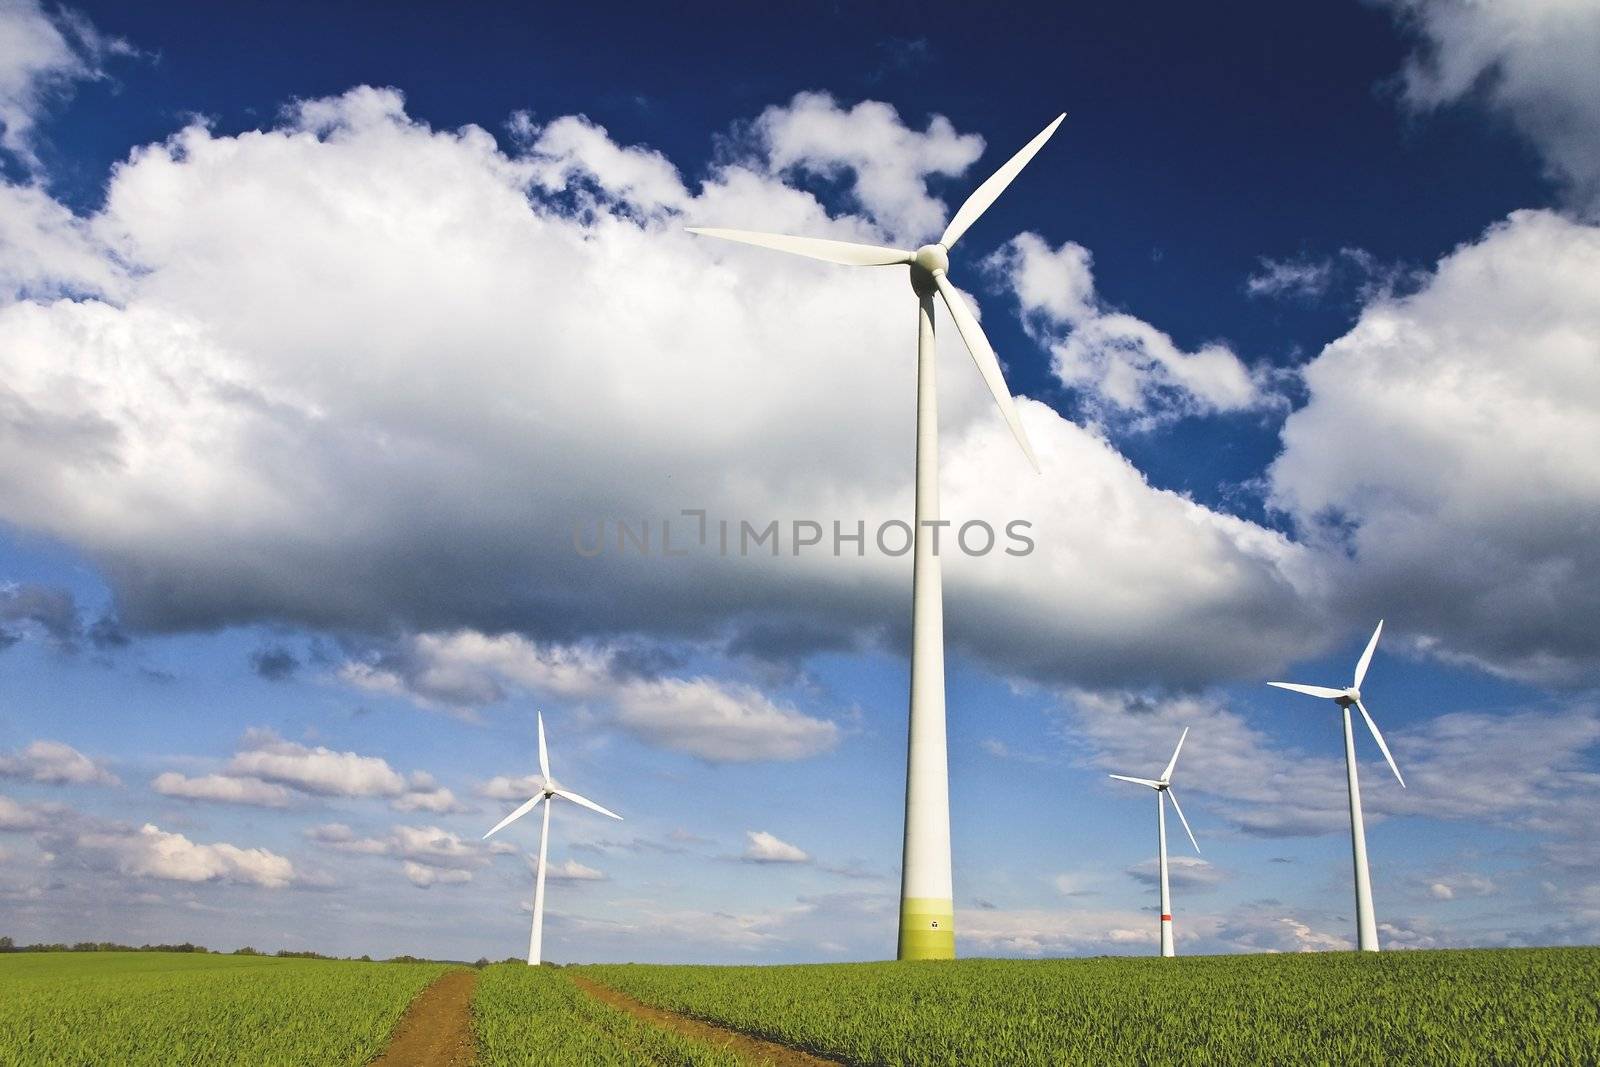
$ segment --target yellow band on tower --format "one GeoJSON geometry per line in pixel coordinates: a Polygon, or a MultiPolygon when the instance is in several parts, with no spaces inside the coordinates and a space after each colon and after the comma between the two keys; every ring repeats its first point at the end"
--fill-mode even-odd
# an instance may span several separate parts
{"type": "Polygon", "coordinates": [[[953,904],[950,899],[928,898],[903,898],[900,915],[899,944],[897,958],[904,960],[955,959],[953,904]]]}

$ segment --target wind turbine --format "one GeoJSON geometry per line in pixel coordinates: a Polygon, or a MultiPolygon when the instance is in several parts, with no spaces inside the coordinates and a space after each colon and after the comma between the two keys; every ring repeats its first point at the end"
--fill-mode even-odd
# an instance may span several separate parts
{"type": "Polygon", "coordinates": [[[503,819],[482,837],[485,840],[519,818],[533,810],[541,801],[547,801],[543,815],[528,962],[530,966],[537,966],[541,960],[544,894],[550,814],[554,798],[560,797],[620,821],[621,816],[577,794],[560,788],[550,773],[544,730],[541,712],[538,716],[538,751],[542,785],[535,795],[503,819]]]}
{"type": "Polygon", "coordinates": [[[1168,858],[1164,804],[1169,797],[1198,855],[1200,850],[1175,796],[1171,791],[1170,780],[1183,745],[1189,731],[1186,727],[1161,777],[1155,780],[1115,774],[1108,775],[1114,779],[1144,785],[1156,790],[1158,810],[1158,844],[1160,899],[1160,950],[1163,957],[1175,957],[1170,899],[1168,858]]]}
{"type": "Polygon", "coordinates": [[[1383,627],[1380,620],[1356,666],[1352,684],[1346,689],[1282,682],[1270,682],[1272,686],[1312,696],[1333,700],[1341,707],[1343,718],[1343,735],[1351,826],[1359,949],[1363,951],[1379,951],[1370,880],[1350,709],[1352,703],[1358,709],[1400,785],[1404,788],[1405,783],[1379,729],[1361,700],[1360,686],[1366,675],[1383,627]]]}
{"type": "Polygon", "coordinates": [[[952,218],[937,243],[923,245],[914,251],[823,239],[725,229],[691,227],[688,232],[783,251],[846,266],[908,266],[911,286],[918,299],[918,350],[912,636],[906,803],[898,959],[945,959],[954,957],[953,887],[951,867],[945,712],[941,567],[930,532],[939,521],[936,363],[934,337],[934,293],[939,295],[1031,467],[1038,472],[1038,464],[993,351],[978,322],[947,275],[950,249],[992,204],[1046,142],[1065,117],[1063,113],[974,191],[952,218]]]}

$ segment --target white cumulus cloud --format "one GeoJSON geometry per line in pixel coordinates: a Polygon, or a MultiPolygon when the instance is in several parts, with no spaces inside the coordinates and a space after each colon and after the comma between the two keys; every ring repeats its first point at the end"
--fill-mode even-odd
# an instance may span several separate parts
{"type": "MultiPolygon", "coordinates": [[[[1174,888],[1193,889],[1207,889],[1216,887],[1227,879],[1227,873],[1202,858],[1193,856],[1170,855],[1168,866],[1169,885],[1174,888]]],[[[1128,868],[1127,874],[1144,884],[1154,886],[1159,884],[1159,863],[1155,857],[1128,868]]],[[[1172,823],[1177,820],[1169,820],[1169,844],[1175,844],[1172,823]]]]}
{"type": "MultiPolygon", "coordinates": [[[[902,187],[969,166],[977,141],[931,119],[926,131],[895,124],[888,109],[832,107],[838,119],[895,135],[850,140],[863,214],[831,217],[816,197],[779,179],[811,165],[809,124],[832,117],[815,99],[765,113],[752,155],[714,166],[678,209],[670,169],[580,123],[547,122],[507,153],[481,128],[439,132],[409,118],[397,92],[364,88],[299,105],[276,127],[231,138],[196,124],[136,152],[111,175],[104,208],[80,226],[124,264],[107,299],[13,300],[0,311],[0,519],[82,550],[112,586],[127,627],[171,631],[271,620],[356,633],[516,633],[552,647],[641,637],[786,655],[888,640],[898,647],[910,560],[878,554],[580,558],[573,530],[603,519],[659,520],[703,507],[711,518],[879,523],[910,514],[909,432],[914,412],[910,293],[900,272],[851,272],[684,235],[683,222],[755,226],[878,241],[926,210],[902,187]],[[904,137],[926,141],[908,177],[892,173],[904,137]],[[577,209],[556,177],[591,197],[577,209]]],[[[1047,473],[1029,472],[952,333],[940,332],[953,372],[941,377],[947,515],[1033,523],[1037,548],[1029,557],[952,558],[945,567],[951,644],[1022,673],[1207,680],[1305,651],[1311,629],[1300,607],[1303,555],[1277,534],[1155,489],[1105,441],[1026,398],[1019,404],[1047,473]],[[1106,536],[1106,521],[1134,536],[1106,536]]],[[[688,700],[711,721],[784,725],[749,695],[683,681],[629,689],[619,711],[644,730],[688,700]]],[[[1161,371],[1215,406],[1247,402],[1252,387],[1223,356],[1161,371]]],[[[56,269],[20,248],[8,269],[40,289],[56,269]]],[[[791,750],[825,749],[829,727],[789,719],[791,750]]],[[[694,750],[717,747],[694,732],[662,741],[694,750]]]]}
{"type": "Polygon", "coordinates": [[[428,812],[436,814],[456,814],[472,810],[456,798],[452,790],[439,785],[426,772],[415,772],[409,777],[407,791],[390,802],[394,810],[406,812],[428,812]]]}
{"type": "Polygon", "coordinates": [[[308,839],[331,850],[361,855],[386,855],[393,849],[393,841],[377,838],[361,838],[350,826],[339,823],[329,823],[310,827],[305,832],[308,839]]]}
{"type": "Polygon", "coordinates": [[[757,863],[808,863],[811,858],[809,854],[796,846],[782,840],[766,831],[746,831],[747,845],[742,857],[746,861],[757,863]]]}
{"type": "Polygon", "coordinates": [[[262,848],[242,848],[229,843],[202,844],[147,823],[135,831],[94,830],[77,835],[78,847],[105,852],[113,856],[120,870],[128,875],[184,882],[226,881],[280,890],[295,881],[295,869],[287,858],[262,848]]]}
{"type": "Polygon", "coordinates": [[[863,101],[846,110],[827,93],[806,92],[796,95],[787,105],[770,107],[754,123],[764,144],[769,165],[777,171],[796,168],[826,177],[845,177],[858,204],[893,235],[910,243],[935,239],[948,221],[949,209],[926,191],[928,176],[961,176],[981,155],[985,142],[978,135],[958,133],[945,116],[932,116],[922,132],[905,124],[893,106],[877,101],[863,101]]]}
{"type": "MultiPolygon", "coordinates": [[[[773,702],[753,686],[709,678],[645,677],[619,669],[612,656],[600,648],[547,646],[513,634],[490,636],[473,630],[446,634],[419,634],[373,662],[351,661],[343,666],[340,676],[355,686],[447,705],[474,705],[502,699],[508,685],[529,693],[577,701],[652,744],[719,762],[801,759],[833,748],[840,734],[837,724],[773,702]]],[[[515,793],[511,780],[497,779],[491,785],[502,800],[515,793]]]]}
{"type": "Polygon", "coordinates": [[[550,863],[547,872],[547,878],[556,881],[580,882],[585,881],[603,881],[607,877],[603,872],[571,859],[564,861],[550,863]]]}
{"type": "Polygon", "coordinates": [[[1306,259],[1274,259],[1263,257],[1260,271],[1246,279],[1246,292],[1251,296],[1285,296],[1305,298],[1319,297],[1326,292],[1333,280],[1333,262],[1329,259],[1316,260],[1306,259]]]}
{"type": "Polygon", "coordinates": [[[1039,235],[1027,231],[1015,237],[987,262],[1005,281],[1019,302],[1029,333],[1052,353],[1052,370],[1064,385],[1082,394],[1090,411],[1147,427],[1187,414],[1212,414],[1249,410],[1275,401],[1262,382],[1224,343],[1213,342],[1187,353],[1157,327],[1106,304],[1095,292],[1091,252],[1071,240],[1054,249],[1039,235]]]}
{"type": "Polygon", "coordinates": [[[1533,682],[1579,683],[1600,677],[1600,520],[1600,271],[1600,230],[1548,212],[1522,211],[1445,257],[1420,290],[1406,297],[1379,297],[1367,306],[1350,332],[1328,345],[1303,371],[1309,398],[1282,429],[1283,451],[1269,470],[1271,502],[1294,520],[1304,542],[1318,546],[1338,598],[1370,617],[1384,616],[1439,655],[1533,682]]]}
{"type": "Polygon", "coordinates": [[[187,776],[178,772],[164,772],[151,781],[151,788],[162,795],[188,799],[270,807],[285,807],[293,797],[291,791],[281,785],[254,778],[211,774],[200,776],[187,776]]]}
{"type": "Polygon", "coordinates": [[[192,777],[176,771],[162,772],[151,783],[153,789],[163,795],[203,801],[282,808],[298,797],[384,799],[394,811],[451,814],[472,810],[424,770],[403,775],[382,758],[287,741],[270,730],[248,729],[241,747],[221,772],[192,777]]]}
{"type": "Polygon", "coordinates": [[[5,0],[0,3],[0,146],[30,165],[38,164],[34,149],[35,126],[53,101],[69,94],[75,83],[103,77],[102,63],[107,55],[133,51],[124,41],[102,37],[88,20],[62,7],[49,12],[38,0],[5,0]]]}
{"type": "Polygon", "coordinates": [[[385,857],[397,861],[403,875],[417,888],[428,888],[437,884],[462,884],[472,880],[473,871],[489,863],[494,850],[475,841],[464,840],[456,833],[434,826],[393,825],[383,836],[363,836],[345,823],[327,823],[308,828],[305,833],[308,840],[327,850],[353,856],[385,857]]]}
{"type": "Polygon", "coordinates": [[[57,813],[48,806],[21,802],[0,793],[0,831],[9,832],[25,832],[45,828],[57,813]]]}
{"type": "Polygon", "coordinates": [[[436,884],[459,884],[471,881],[472,875],[470,871],[458,869],[442,869],[409,861],[403,861],[402,869],[407,879],[418,888],[428,888],[436,884]]]}
{"type": "Polygon", "coordinates": [[[48,784],[73,784],[118,785],[120,780],[104,766],[65,743],[47,740],[36,740],[15,754],[0,757],[0,777],[14,778],[48,784]]]}
{"type": "Polygon", "coordinates": [[[499,775],[491,778],[481,784],[477,790],[478,795],[489,799],[525,801],[542,787],[543,781],[538,775],[518,776],[509,776],[499,775]]]}
{"type": "Polygon", "coordinates": [[[281,739],[267,732],[253,731],[247,741],[248,747],[235,755],[229,764],[229,773],[282,784],[298,791],[324,796],[363,797],[395,797],[406,793],[407,781],[383,759],[350,752],[337,752],[322,746],[311,747],[281,739]]]}
{"type": "Polygon", "coordinates": [[[1512,121],[1545,158],[1549,171],[1564,187],[1575,206],[1593,216],[1600,215],[1600,62],[1600,8],[1587,0],[1494,0],[1490,3],[1461,0],[1386,0],[1404,25],[1420,39],[1421,49],[1409,59],[1403,71],[1404,101],[1421,112],[1462,100],[1480,100],[1512,121]]]}

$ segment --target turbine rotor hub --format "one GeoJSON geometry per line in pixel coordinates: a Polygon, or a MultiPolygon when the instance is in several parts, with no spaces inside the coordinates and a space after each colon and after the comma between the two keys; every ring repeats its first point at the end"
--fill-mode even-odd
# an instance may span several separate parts
{"type": "Polygon", "coordinates": [[[929,244],[916,250],[910,268],[911,282],[914,290],[920,297],[930,297],[937,289],[935,274],[947,272],[949,263],[947,250],[940,244],[929,244]]]}
{"type": "Polygon", "coordinates": [[[929,273],[947,272],[949,267],[948,251],[943,245],[935,243],[921,246],[914,254],[914,264],[929,273]]]}

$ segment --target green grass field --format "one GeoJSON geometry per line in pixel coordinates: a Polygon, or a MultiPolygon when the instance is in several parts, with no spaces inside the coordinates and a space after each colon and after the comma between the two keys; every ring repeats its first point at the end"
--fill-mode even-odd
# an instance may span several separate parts
{"type": "Polygon", "coordinates": [[[1181,959],[972,960],[947,963],[786,966],[764,968],[607,966],[578,967],[578,972],[651,1004],[747,1031],[792,1046],[858,1064],[1007,1064],[1234,1063],[1447,1064],[1600,1063],[1600,948],[1185,958],[1181,959]]]}
{"type": "MultiPolygon", "coordinates": [[[[853,1064],[1392,1063],[1461,1064],[1600,1063],[1600,948],[1156,959],[1010,960],[760,967],[598,966],[552,969],[502,963],[480,971],[471,1009],[480,1066],[644,1063],[728,1067],[739,1061],[704,1034],[686,1035],[590,998],[572,980],[585,977],[659,1007],[853,1064]]],[[[371,963],[158,953],[0,954],[0,1065],[362,1064],[381,1051],[407,1003],[447,965],[371,963]]]]}
{"type": "Polygon", "coordinates": [[[741,1061],[734,1056],[667,1031],[599,1003],[580,991],[560,970],[499,963],[482,971],[472,1004],[480,1067],[518,1067],[531,1064],[627,1067],[637,1064],[679,1064],[700,1067],[738,1067],[741,1061]]]}
{"type": "Polygon", "coordinates": [[[411,998],[447,968],[443,965],[366,963],[192,954],[95,952],[0,955],[0,1063],[43,1067],[112,1064],[134,1067],[189,1064],[299,1067],[308,1064],[363,1064],[381,1050],[411,998]]]}

